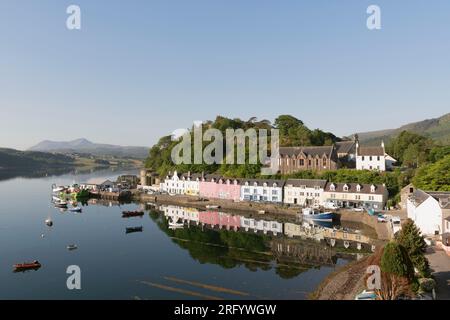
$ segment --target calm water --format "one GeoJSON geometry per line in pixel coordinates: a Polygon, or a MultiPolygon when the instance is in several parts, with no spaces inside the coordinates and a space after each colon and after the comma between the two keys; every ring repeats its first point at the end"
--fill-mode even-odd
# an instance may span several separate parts
{"type": "Polygon", "coordinates": [[[119,206],[91,205],[85,206],[81,214],[66,212],[62,213],[51,205],[50,187],[52,183],[67,184],[86,181],[92,178],[114,178],[123,173],[106,170],[89,174],[68,174],[56,177],[32,178],[16,178],[0,181],[0,299],[195,299],[209,297],[232,299],[250,298],[293,299],[305,299],[334,268],[347,262],[338,258],[334,266],[308,266],[287,262],[277,262],[271,255],[256,253],[262,251],[267,237],[243,232],[203,230],[197,226],[174,231],[167,228],[167,221],[162,213],[156,210],[147,210],[143,218],[122,219],[121,214],[122,210],[134,210],[139,208],[139,204],[127,204],[119,206]],[[69,265],[78,265],[81,269],[81,290],[68,290],[66,286],[67,277],[66,270],[69,265]],[[12,265],[19,262],[36,260],[43,264],[41,270],[22,273],[12,273],[12,265]],[[143,226],[143,232],[126,234],[126,227],[143,226]],[[234,290],[239,292],[225,292],[199,286],[203,284],[234,290]],[[54,225],[51,229],[43,223],[48,216],[52,218],[54,225]],[[78,245],[78,250],[68,251],[66,246],[74,243],[78,245]],[[242,249],[229,249],[230,243],[242,249]]]}

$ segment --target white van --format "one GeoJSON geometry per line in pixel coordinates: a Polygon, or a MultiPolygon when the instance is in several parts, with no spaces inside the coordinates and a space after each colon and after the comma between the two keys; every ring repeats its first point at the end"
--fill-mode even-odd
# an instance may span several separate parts
{"type": "Polygon", "coordinates": [[[325,202],[324,204],[324,208],[326,209],[335,210],[339,208],[335,203],[330,201],[331,202],[325,202]]]}

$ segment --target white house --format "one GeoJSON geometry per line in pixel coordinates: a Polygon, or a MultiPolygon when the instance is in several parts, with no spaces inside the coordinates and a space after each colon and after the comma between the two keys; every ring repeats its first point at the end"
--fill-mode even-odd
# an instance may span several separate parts
{"type": "Polygon", "coordinates": [[[185,184],[183,180],[179,178],[177,171],[174,171],[173,175],[169,172],[164,181],[161,185],[161,189],[166,192],[170,194],[183,195],[185,194],[185,184]]]}
{"type": "Polygon", "coordinates": [[[241,185],[240,200],[255,201],[271,202],[280,203],[283,201],[283,188],[286,181],[280,180],[276,180],[270,179],[266,180],[258,179],[245,179],[241,181],[241,185]]]}
{"type": "Polygon", "coordinates": [[[169,205],[167,206],[162,206],[161,205],[160,210],[164,212],[164,215],[168,218],[172,219],[173,221],[177,221],[181,219],[184,222],[199,224],[199,214],[198,210],[191,208],[186,208],[177,206],[169,205]]]}
{"type": "Polygon", "coordinates": [[[285,184],[284,191],[284,201],[285,203],[303,206],[307,206],[314,205],[318,206],[323,204],[323,194],[327,181],[325,180],[303,179],[288,179],[285,184]]]}
{"type": "Polygon", "coordinates": [[[450,216],[450,192],[426,192],[417,188],[409,197],[407,200],[407,210],[408,218],[412,219],[424,235],[441,235],[450,231],[450,222],[448,219],[450,216]]]}
{"type": "Polygon", "coordinates": [[[161,184],[160,189],[170,194],[181,195],[191,195],[198,196],[199,192],[199,183],[201,178],[201,174],[197,174],[191,175],[190,171],[186,174],[179,174],[175,170],[173,174],[169,173],[161,184]]]}
{"type": "Polygon", "coordinates": [[[382,171],[391,170],[396,161],[396,160],[385,152],[385,146],[383,140],[380,147],[364,147],[360,146],[358,140],[356,143],[356,170],[371,170],[382,171]]]}
{"type": "Polygon", "coordinates": [[[248,218],[243,216],[240,217],[241,221],[241,228],[242,228],[246,231],[251,231],[251,230],[255,232],[262,231],[266,235],[269,231],[270,232],[274,235],[282,234],[283,232],[283,224],[277,221],[256,220],[252,218],[248,218]]]}
{"type": "Polygon", "coordinates": [[[368,209],[382,210],[387,202],[388,196],[388,192],[385,185],[364,184],[354,183],[331,183],[326,184],[323,197],[325,202],[332,202],[340,207],[351,208],[355,208],[362,207],[368,209]]]}

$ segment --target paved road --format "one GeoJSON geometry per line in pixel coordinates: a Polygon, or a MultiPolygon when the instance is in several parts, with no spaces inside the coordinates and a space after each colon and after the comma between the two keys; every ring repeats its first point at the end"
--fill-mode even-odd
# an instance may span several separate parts
{"type": "Polygon", "coordinates": [[[434,247],[428,249],[426,256],[429,260],[430,266],[433,271],[433,275],[437,282],[437,288],[436,292],[438,300],[450,300],[450,257],[441,249],[434,247]]]}

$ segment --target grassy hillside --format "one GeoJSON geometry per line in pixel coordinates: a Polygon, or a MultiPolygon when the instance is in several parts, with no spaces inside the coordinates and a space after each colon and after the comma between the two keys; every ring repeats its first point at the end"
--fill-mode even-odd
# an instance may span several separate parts
{"type": "Polygon", "coordinates": [[[29,151],[21,151],[10,149],[0,148],[0,169],[30,169],[51,168],[73,166],[74,162],[73,158],[64,155],[41,152],[29,151]]]}
{"type": "Polygon", "coordinates": [[[381,140],[387,142],[393,137],[406,130],[412,132],[431,138],[441,145],[450,145],[450,113],[441,117],[408,124],[396,129],[392,129],[369,132],[358,133],[361,142],[367,145],[374,145],[379,144],[381,140]]]}

